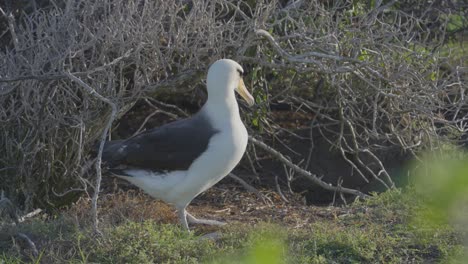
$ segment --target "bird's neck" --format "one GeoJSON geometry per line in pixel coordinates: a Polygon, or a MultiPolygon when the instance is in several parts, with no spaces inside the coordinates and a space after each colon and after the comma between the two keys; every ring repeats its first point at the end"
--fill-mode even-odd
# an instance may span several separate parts
{"type": "Polygon", "coordinates": [[[209,95],[208,99],[203,107],[203,111],[210,117],[215,124],[222,124],[233,120],[240,119],[238,104],[233,90],[232,93],[225,95],[218,95],[220,96],[213,95],[209,95]]]}

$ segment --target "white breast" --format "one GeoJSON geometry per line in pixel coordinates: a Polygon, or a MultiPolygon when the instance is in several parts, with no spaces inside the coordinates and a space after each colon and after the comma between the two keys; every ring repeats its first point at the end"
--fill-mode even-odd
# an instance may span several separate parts
{"type": "Polygon", "coordinates": [[[194,197],[212,186],[229,174],[240,161],[245,151],[247,145],[248,137],[247,130],[241,122],[231,127],[227,127],[212,137],[206,152],[205,152],[198,158],[194,162],[190,167],[184,180],[178,184],[171,192],[168,199],[181,201],[186,200],[188,204],[194,197]]]}

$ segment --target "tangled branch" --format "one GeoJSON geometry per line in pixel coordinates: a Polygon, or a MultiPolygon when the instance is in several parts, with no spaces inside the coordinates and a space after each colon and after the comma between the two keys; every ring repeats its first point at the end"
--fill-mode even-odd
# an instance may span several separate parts
{"type": "Polygon", "coordinates": [[[290,167],[297,172],[319,186],[327,190],[336,192],[340,192],[353,195],[362,198],[366,198],[369,196],[359,191],[343,187],[337,187],[323,181],[316,175],[299,167],[299,166],[293,163],[279,152],[266,144],[252,137],[248,137],[250,141],[272,155],[283,163],[290,167]]]}
{"type": "MultiPolygon", "coordinates": [[[[0,177],[9,198],[26,211],[39,207],[55,207],[72,202],[80,193],[71,190],[87,190],[95,178],[94,194],[99,193],[100,173],[96,163],[97,176],[89,169],[92,159],[89,154],[95,141],[100,138],[101,144],[113,120],[118,120],[130,110],[138,99],[158,95],[188,94],[203,87],[203,74],[210,63],[222,57],[229,57],[238,61],[251,72],[248,77],[259,106],[245,115],[245,120],[258,139],[269,144],[268,148],[285,166],[317,183],[328,190],[347,189],[317,182],[316,173],[292,158],[291,153],[310,163],[318,138],[328,143],[325,154],[336,153],[350,167],[349,178],[354,173],[367,182],[375,181],[387,188],[395,187],[385,158],[404,152],[416,157],[421,149],[437,149],[447,142],[459,143],[466,140],[468,113],[465,69],[441,55],[451,51],[440,48],[460,32],[447,27],[451,20],[446,6],[426,8],[422,3],[411,7],[415,12],[407,12],[405,3],[394,1],[364,4],[359,1],[303,1],[253,1],[229,0],[183,1],[96,0],[92,1],[67,1],[28,13],[17,10],[0,10],[6,30],[0,37],[0,177]],[[288,105],[291,112],[311,117],[295,127],[280,122],[272,106],[279,103],[288,105]],[[309,148],[305,155],[280,142],[280,137],[301,139],[309,148]],[[297,133],[304,127],[308,127],[310,138],[297,133]]],[[[157,104],[165,112],[180,115],[180,109],[157,104]]],[[[249,157],[249,166],[253,171],[261,162],[249,157]]],[[[458,1],[451,1],[451,6],[457,7],[458,1]]],[[[191,100],[203,100],[197,94],[191,100]]],[[[347,190],[359,196],[363,193],[347,190]]]]}

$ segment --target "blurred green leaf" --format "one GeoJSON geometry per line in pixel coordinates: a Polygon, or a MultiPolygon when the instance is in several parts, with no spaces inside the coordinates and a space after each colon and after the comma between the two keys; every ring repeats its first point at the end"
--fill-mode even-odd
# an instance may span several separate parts
{"type": "Polygon", "coordinates": [[[284,246],[282,242],[277,238],[272,236],[265,239],[257,240],[245,263],[258,264],[276,264],[283,263],[283,250],[284,246]]]}
{"type": "Polygon", "coordinates": [[[446,157],[441,159],[437,159],[432,157],[426,158],[424,165],[417,169],[416,185],[417,191],[421,193],[425,199],[426,207],[421,211],[422,215],[426,221],[431,224],[435,224],[448,223],[458,214],[456,206],[459,206],[459,201],[465,201],[468,197],[468,158],[456,158],[464,155],[460,153],[459,154],[453,153],[450,157],[446,157]]]}
{"type": "MultiPolygon", "coordinates": [[[[466,228],[468,224],[468,159],[466,153],[451,149],[439,156],[428,154],[425,158],[423,164],[417,168],[415,186],[416,190],[422,197],[423,204],[415,213],[412,221],[414,226],[420,231],[423,237],[426,230],[435,229],[440,229],[446,226],[451,226],[465,239],[465,251],[468,243],[468,232],[466,228]]],[[[459,253],[453,253],[449,263],[459,263],[458,261],[463,258],[453,257],[459,253]]],[[[464,258],[468,257],[467,251],[464,258]]]]}
{"type": "Polygon", "coordinates": [[[256,127],[260,126],[259,125],[259,118],[258,117],[254,117],[252,120],[252,125],[256,127]]]}

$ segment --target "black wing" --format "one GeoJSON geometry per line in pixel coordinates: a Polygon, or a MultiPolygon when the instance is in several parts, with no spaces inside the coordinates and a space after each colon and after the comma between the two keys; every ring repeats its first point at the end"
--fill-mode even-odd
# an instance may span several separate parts
{"type": "Polygon", "coordinates": [[[170,170],[186,170],[198,156],[206,150],[211,137],[218,132],[211,124],[207,118],[203,113],[199,113],[190,118],[177,121],[165,125],[142,133],[126,140],[112,141],[106,142],[103,154],[103,160],[110,168],[124,165],[157,171],[170,170]]]}

